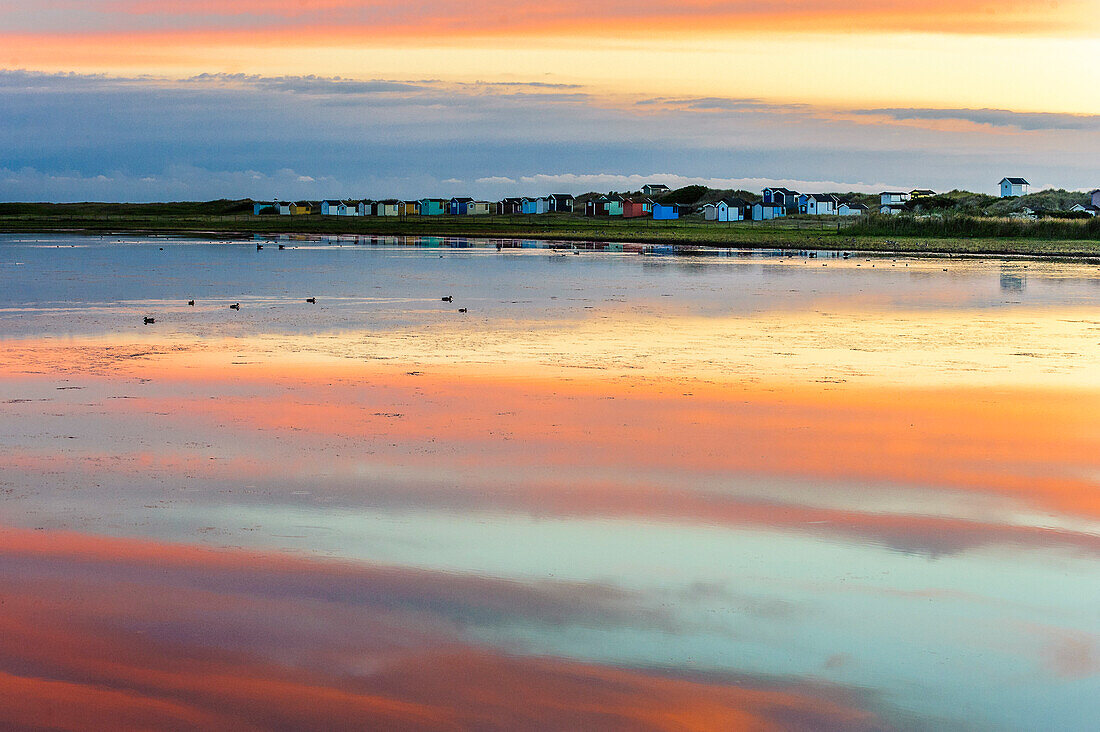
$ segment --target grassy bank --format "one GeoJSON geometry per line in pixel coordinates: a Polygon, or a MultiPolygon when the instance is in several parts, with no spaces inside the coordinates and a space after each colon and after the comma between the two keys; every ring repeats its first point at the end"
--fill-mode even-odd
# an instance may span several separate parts
{"type": "Polygon", "coordinates": [[[1082,240],[1100,243],[1100,218],[1069,219],[1042,218],[1033,220],[1002,217],[979,217],[963,215],[946,215],[925,217],[897,216],[872,216],[856,221],[849,229],[850,234],[860,236],[892,236],[954,238],[1007,238],[1053,240],[1082,240]]]}
{"type": "MultiPolygon", "coordinates": [[[[769,222],[744,222],[721,224],[694,218],[677,221],[656,221],[645,219],[593,218],[564,214],[525,216],[364,218],[259,216],[232,210],[231,202],[214,202],[222,205],[219,211],[209,204],[0,204],[0,232],[178,233],[212,235],[337,234],[529,238],[750,248],[812,248],[860,251],[935,252],[965,254],[1004,254],[1044,256],[1100,257],[1100,238],[1082,238],[1092,233],[1093,222],[1064,222],[1077,228],[1066,230],[1041,229],[1052,236],[1040,237],[1038,228],[998,228],[994,235],[962,235],[933,225],[911,229],[908,222],[893,223],[879,219],[860,221],[795,217],[769,222]]],[[[1018,225],[1044,223],[1009,221],[1018,225]]]]}

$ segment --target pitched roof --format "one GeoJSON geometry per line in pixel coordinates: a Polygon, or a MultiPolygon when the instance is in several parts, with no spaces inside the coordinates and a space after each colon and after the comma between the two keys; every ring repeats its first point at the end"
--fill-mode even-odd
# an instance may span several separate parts
{"type": "Polygon", "coordinates": [[[669,186],[662,184],[647,184],[643,187],[647,187],[653,189],[660,189],[669,190],[669,186]]]}
{"type": "Polygon", "coordinates": [[[750,205],[742,199],[735,197],[725,197],[714,202],[705,204],[704,207],[709,206],[716,206],[723,203],[729,207],[742,208],[750,205]]]}
{"type": "Polygon", "coordinates": [[[574,196],[567,194],[550,194],[547,198],[554,199],[563,199],[568,200],[574,198],[574,196]]]}
{"type": "Polygon", "coordinates": [[[838,199],[834,195],[828,194],[807,194],[809,198],[811,198],[819,202],[832,202],[836,203],[838,199]]]}
{"type": "Polygon", "coordinates": [[[935,191],[928,189],[915,189],[909,192],[912,195],[922,195],[920,196],[929,195],[934,195],[935,191]]]}
{"type": "Polygon", "coordinates": [[[1016,177],[1007,177],[1002,179],[1002,183],[1006,181],[1014,185],[1031,185],[1025,179],[1016,177]]]}
{"type": "Polygon", "coordinates": [[[450,200],[454,202],[466,203],[473,202],[474,199],[467,197],[454,197],[450,200]]]}

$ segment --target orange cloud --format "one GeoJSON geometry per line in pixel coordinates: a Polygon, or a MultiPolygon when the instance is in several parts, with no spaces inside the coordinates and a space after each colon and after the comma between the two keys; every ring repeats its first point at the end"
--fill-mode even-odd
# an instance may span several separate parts
{"type": "MultiPolygon", "coordinates": [[[[513,3],[505,10],[496,2],[481,0],[460,4],[428,0],[397,5],[336,0],[310,0],[283,3],[252,0],[224,4],[207,0],[176,0],[169,2],[94,0],[82,4],[80,18],[109,20],[110,27],[137,31],[152,25],[183,37],[193,33],[217,34],[229,42],[246,39],[254,42],[296,28],[304,31],[305,42],[437,38],[504,36],[641,36],[760,32],[899,31],[977,33],[1079,33],[1088,8],[1085,2],[1063,3],[1054,9],[1019,0],[972,0],[963,3],[946,0],[889,0],[871,5],[853,0],[824,0],[814,3],[742,0],[708,0],[588,3],[577,0],[513,3]]],[[[71,29],[74,35],[88,34],[88,24],[72,29],[61,15],[42,31],[71,29]]]]}

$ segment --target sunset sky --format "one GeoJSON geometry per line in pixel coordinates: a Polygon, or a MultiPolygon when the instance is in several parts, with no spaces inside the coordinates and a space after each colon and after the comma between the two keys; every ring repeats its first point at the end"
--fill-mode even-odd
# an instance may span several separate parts
{"type": "Polygon", "coordinates": [[[352,197],[535,194],[633,188],[648,180],[756,189],[775,181],[805,189],[878,191],[884,187],[966,188],[992,193],[1002,175],[1025,176],[1036,187],[1092,188],[1100,184],[1100,94],[1100,23],[1089,0],[1051,2],[911,0],[728,1],[712,0],[583,3],[576,0],[507,3],[422,0],[401,4],[335,0],[280,2],[250,0],[0,0],[0,200],[352,197]]]}

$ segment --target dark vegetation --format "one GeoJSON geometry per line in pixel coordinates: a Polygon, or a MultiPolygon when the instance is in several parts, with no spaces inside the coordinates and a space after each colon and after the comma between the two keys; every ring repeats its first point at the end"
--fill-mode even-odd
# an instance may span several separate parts
{"type": "Polygon", "coordinates": [[[0,217],[27,215],[65,217],[109,216],[114,217],[143,216],[218,216],[252,214],[253,208],[253,201],[249,199],[233,200],[221,199],[207,202],[120,203],[87,202],[77,203],[0,203],[0,217]]]}
{"type": "Polygon", "coordinates": [[[907,209],[916,213],[949,213],[979,216],[999,217],[1021,212],[1026,208],[1033,210],[1037,215],[1059,218],[1079,218],[1068,210],[1075,204],[1088,204],[1088,194],[1057,189],[1048,189],[1013,198],[1003,198],[965,191],[955,190],[930,197],[914,199],[908,203],[907,209]]]}
{"type": "Polygon", "coordinates": [[[1089,240],[1100,241],[1100,218],[1059,218],[1017,219],[1004,217],[998,218],[951,214],[935,216],[869,216],[857,221],[845,230],[847,234],[857,236],[885,236],[963,238],[1010,238],[1064,240],[1089,240]]]}

